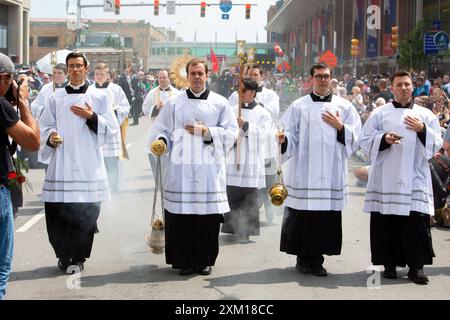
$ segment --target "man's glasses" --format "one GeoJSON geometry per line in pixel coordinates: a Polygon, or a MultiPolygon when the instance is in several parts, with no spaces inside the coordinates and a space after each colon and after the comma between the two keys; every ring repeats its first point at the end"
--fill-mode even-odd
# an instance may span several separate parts
{"type": "Polygon", "coordinates": [[[319,75],[315,75],[314,78],[319,81],[329,80],[332,77],[328,74],[317,74],[319,75]]]}
{"type": "Polygon", "coordinates": [[[68,67],[72,69],[80,69],[84,67],[84,65],[82,64],[69,64],[68,67]]]}

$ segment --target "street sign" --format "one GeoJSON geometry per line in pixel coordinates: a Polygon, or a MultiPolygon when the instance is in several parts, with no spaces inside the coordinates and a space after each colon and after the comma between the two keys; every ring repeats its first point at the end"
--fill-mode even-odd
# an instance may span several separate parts
{"type": "Polygon", "coordinates": [[[167,1],[166,12],[167,15],[175,15],[176,13],[176,2],[174,1],[167,1]]]}
{"type": "Polygon", "coordinates": [[[338,60],[338,64],[341,65],[345,64],[345,56],[343,55],[339,55],[338,60]]]}
{"type": "Polygon", "coordinates": [[[424,34],[424,52],[426,55],[437,54],[439,51],[438,47],[436,45],[434,40],[437,33],[435,32],[427,32],[425,33],[424,34]]]}
{"type": "Polygon", "coordinates": [[[222,12],[227,13],[232,9],[232,1],[230,0],[220,0],[219,7],[220,8],[222,12]]]}
{"type": "Polygon", "coordinates": [[[114,12],[114,3],[113,5],[114,0],[104,0],[103,3],[103,11],[106,12],[114,12]]]}
{"type": "Polygon", "coordinates": [[[434,43],[438,50],[448,50],[449,48],[450,39],[448,34],[446,32],[440,31],[442,32],[437,32],[434,37],[434,43]]]}

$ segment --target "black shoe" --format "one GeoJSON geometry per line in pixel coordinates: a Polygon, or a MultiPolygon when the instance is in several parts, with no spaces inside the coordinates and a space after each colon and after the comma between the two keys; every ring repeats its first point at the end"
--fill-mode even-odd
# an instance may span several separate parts
{"type": "Polygon", "coordinates": [[[71,262],[69,266],[67,267],[66,272],[66,273],[71,274],[79,273],[83,271],[84,269],[84,263],[82,262],[71,262]]]}
{"type": "Polygon", "coordinates": [[[297,262],[296,266],[295,267],[297,271],[303,274],[307,274],[310,273],[311,270],[309,266],[304,265],[297,262]]]}
{"type": "Polygon", "coordinates": [[[411,269],[410,270],[407,275],[410,280],[417,284],[428,284],[429,280],[429,279],[424,273],[422,269],[417,270],[411,269]]]}
{"type": "Polygon", "coordinates": [[[135,126],[139,124],[140,123],[136,122],[138,123],[134,122],[131,124],[129,125],[131,126],[135,126]]]}
{"type": "Polygon", "coordinates": [[[70,264],[70,260],[68,259],[59,259],[57,264],[59,269],[60,269],[64,272],[66,272],[67,269],[70,264]]]}
{"type": "Polygon", "coordinates": [[[326,277],[328,274],[326,269],[321,265],[320,266],[316,266],[311,268],[311,274],[313,274],[320,277],[326,277]]]}
{"type": "Polygon", "coordinates": [[[198,268],[198,273],[201,275],[210,275],[212,271],[212,270],[211,266],[206,266],[204,267],[202,266],[198,268]]]}
{"type": "Polygon", "coordinates": [[[383,277],[389,279],[397,279],[397,273],[395,267],[389,267],[385,266],[385,269],[383,273],[383,277]]]}
{"type": "Polygon", "coordinates": [[[196,269],[192,267],[187,267],[189,268],[181,268],[179,272],[179,275],[186,276],[190,275],[196,272],[196,269]]]}

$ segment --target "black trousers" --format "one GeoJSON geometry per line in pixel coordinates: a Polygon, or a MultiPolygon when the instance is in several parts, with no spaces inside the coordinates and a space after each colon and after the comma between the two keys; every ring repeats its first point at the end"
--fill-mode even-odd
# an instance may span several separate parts
{"type": "Polygon", "coordinates": [[[384,215],[378,212],[371,212],[370,231],[372,262],[375,265],[383,265],[391,267],[399,266],[403,267],[407,266],[421,269],[424,265],[431,264],[434,256],[430,227],[430,215],[412,211],[409,216],[388,215],[384,215]]]}
{"type": "Polygon", "coordinates": [[[46,202],[45,207],[46,225],[50,243],[54,250],[57,258],[64,259],[71,259],[80,262],[84,262],[86,258],[90,258],[94,238],[94,234],[98,232],[97,225],[97,220],[99,216],[101,203],[54,203],[46,202]]]}

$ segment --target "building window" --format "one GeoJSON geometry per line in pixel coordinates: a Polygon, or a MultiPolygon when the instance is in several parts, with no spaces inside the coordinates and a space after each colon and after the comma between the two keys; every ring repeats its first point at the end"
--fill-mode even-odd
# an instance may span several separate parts
{"type": "Polygon", "coordinates": [[[58,48],[58,37],[38,37],[38,47],[57,48],[58,48]]]}
{"type": "Polygon", "coordinates": [[[133,48],[133,38],[131,37],[124,37],[124,47],[127,48],[133,48]]]}
{"type": "Polygon", "coordinates": [[[33,42],[34,39],[31,35],[29,38],[29,47],[33,47],[33,44],[34,40],[33,42]]]}

